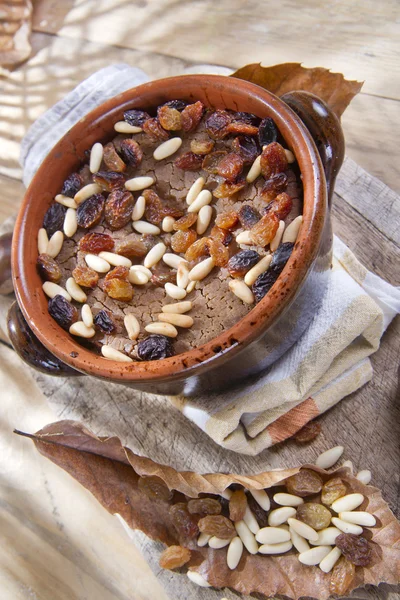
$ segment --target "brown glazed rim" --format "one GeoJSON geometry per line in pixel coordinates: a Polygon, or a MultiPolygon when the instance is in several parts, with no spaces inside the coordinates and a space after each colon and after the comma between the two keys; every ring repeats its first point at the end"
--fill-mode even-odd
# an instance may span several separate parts
{"type": "Polygon", "coordinates": [[[26,193],[17,219],[13,241],[12,258],[14,286],[19,305],[32,330],[47,349],[65,363],[84,373],[120,382],[171,381],[197,375],[229,360],[265,332],[290,305],[317,256],[326,216],[327,205],[325,176],[319,156],[311,136],[295,113],[277,97],[254,84],[230,77],[214,75],[188,75],[154,81],[129,90],[107,101],[78,122],[55,146],[43,162],[33,179],[26,193]],[[85,157],[84,152],[96,141],[112,139],[114,133],[113,124],[123,118],[123,112],[129,108],[151,108],[174,98],[190,101],[202,100],[207,106],[252,112],[260,117],[270,116],[274,119],[289,148],[294,152],[301,171],[304,189],[303,223],[293,252],[281,275],[268,294],[250,312],[231,328],[209,342],[187,352],[163,360],[126,363],[111,361],[85,348],[58,326],[48,313],[46,297],[42,290],[42,283],[36,268],[37,248],[37,233],[42,224],[43,216],[67,176],[81,164],[85,157]]]}

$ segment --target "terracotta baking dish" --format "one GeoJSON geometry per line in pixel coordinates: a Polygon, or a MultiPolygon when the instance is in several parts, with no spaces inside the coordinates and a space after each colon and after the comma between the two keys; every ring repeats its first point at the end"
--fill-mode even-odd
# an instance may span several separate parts
{"type": "Polygon", "coordinates": [[[33,366],[51,374],[72,375],[86,374],[154,393],[191,395],[219,390],[261,372],[295,342],[304,331],[321,301],[331,263],[332,238],[328,201],[335,177],[343,159],[344,143],[339,121],[320,99],[304,92],[293,92],[280,99],[254,84],[228,77],[207,75],[194,75],[169,78],[145,84],[127,91],[106,102],[82,119],[58,142],[40,167],[27,191],[18,216],[13,239],[12,256],[13,280],[19,308],[15,305],[9,315],[9,329],[13,344],[22,357],[33,366]],[[172,99],[191,101],[201,100],[207,106],[251,112],[261,117],[269,116],[274,119],[289,148],[294,152],[302,174],[304,189],[304,220],[293,253],[281,275],[268,294],[237,324],[210,342],[183,354],[159,361],[125,364],[108,360],[86,349],[60,328],[47,312],[47,300],[42,290],[42,283],[35,266],[37,255],[37,233],[42,224],[43,216],[66,177],[80,166],[85,152],[96,141],[107,141],[114,136],[113,126],[128,108],[151,108],[172,99]]]}

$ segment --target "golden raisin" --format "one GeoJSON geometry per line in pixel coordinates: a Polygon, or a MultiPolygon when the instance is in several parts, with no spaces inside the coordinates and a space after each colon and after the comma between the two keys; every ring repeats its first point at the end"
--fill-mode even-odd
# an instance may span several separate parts
{"type": "Polygon", "coordinates": [[[102,251],[112,251],[114,248],[114,240],[110,235],[102,233],[92,232],[93,233],[88,233],[81,238],[79,242],[79,248],[81,251],[88,252],[96,254],[102,251]]]}
{"type": "Polygon", "coordinates": [[[182,124],[181,113],[175,108],[165,105],[158,107],[157,114],[160,125],[166,130],[169,131],[178,131],[182,129],[182,124]]]}
{"type": "Polygon", "coordinates": [[[220,151],[212,152],[206,156],[203,160],[202,165],[202,169],[206,171],[211,174],[218,174],[218,166],[221,160],[227,155],[227,151],[220,151]]]}
{"type": "Polygon", "coordinates": [[[322,488],[323,482],[318,473],[307,469],[301,469],[298,473],[286,479],[284,483],[289,493],[303,497],[319,493],[322,488]]]}
{"type": "Polygon", "coordinates": [[[220,228],[221,227],[215,226],[211,229],[210,236],[210,238],[218,240],[225,246],[227,246],[231,243],[233,239],[233,235],[232,234],[229,230],[220,228]]]}
{"type": "Polygon", "coordinates": [[[273,213],[269,213],[262,217],[253,227],[250,231],[250,236],[256,245],[263,246],[267,246],[274,238],[277,232],[279,225],[279,220],[277,216],[273,213]]]}
{"type": "Polygon", "coordinates": [[[197,140],[195,139],[191,141],[190,147],[191,151],[195,154],[202,155],[206,155],[212,152],[212,151],[214,147],[214,142],[211,140],[197,140]]]}
{"type": "Polygon", "coordinates": [[[231,539],[236,536],[236,530],[234,526],[231,521],[227,518],[221,515],[217,515],[215,516],[206,516],[199,520],[198,525],[200,531],[206,534],[217,537],[223,539],[231,539]]]}
{"type": "Polygon", "coordinates": [[[247,505],[247,498],[245,492],[242,490],[237,490],[233,492],[231,497],[229,501],[229,516],[232,521],[236,522],[242,520],[246,511],[247,505]]]}
{"type": "Polygon", "coordinates": [[[37,259],[37,267],[40,275],[43,280],[58,283],[61,279],[62,274],[59,266],[55,259],[47,254],[40,254],[37,259]]]}
{"type": "Polygon", "coordinates": [[[169,139],[169,133],[162,128],[157,118],[150,118],[145,121],[142,125],[143,130],[149,137],[152,141],[156,142],[161,141],[165,141],[169,139]]]}
{"type": "Polygon", "coordinates": [[[134,202],[133,196],[130,192],[122,190],[113,190],[106,200],[104,214],[105,221],[112,230],[116,230],[120,229],[129,223],[131,219],[134,202]]]}
{"type": "Polygon", "coordinates": [[[292,208],[293,204],[292,200],[289,195],[285,193],[281,193],[267,206],[265,210],[265,214],[273,212],[277,217],[278,219],[283,220],[288,216],[292,208]]]}
{"type": "Polygon", "coordinates": [[[118,279],[125,280],[123,281],[128,281],[129,275],[129,270],[127,267],[123,266],[116,266],[105,275],[105,281],[108,281],[115,278],[118,279]]]}
{"type": "Polygon", "coordinates": [[[164,502],[168,502],[172,499],[173,493],[167,486],[162,479],[156,476],[140,476],[138,482],[138,489],[151,499],[154,500],[159,500],[164,502]]]}
{"type": "Polygon", "coordinates": [[[297,511],[296,518],[301,521],[305,523],[317,531],[325,528],[329,526],[331,519],[331,514],[329,510],[321,504],[315,503],[305,503],[298,506],[297,511]]]}
{"type": "Polygon", "coordinates": [[[342,596],[348,591],[354,580],[355,576],[355,566],[344,557],[342,556],[333,568],[331,576],[329,590],[331,594],[337,594],[338,596],[342,596]]]}
{"type": "Polygon", "coordinates": [[[204,105],[199,101],[195,102],[197,103],[190,104],[186,106],[181,113],[182,127],[185,132],[192,131],[197,127],[202,117],[204,109],[204,105]]]}
{"type": "Polygon", "coordinates": [[[273,142],[264,147],[263,149],[260,163],[262,175],[267,179],[273,176],[283,172],[288,168],[288,161],[283,147],[277,142],[273,142]]]}
{"type": "Polygon", "coordinates": [[[217,515],[221,513],[221,503],[217,500],[213,498],[200,498],[196,499],[192,499],[188,501],[188,509],[189,513],[194,514],[213,515],[217,515]]]}
{"type": "MultiPolygon", "coordinates": [[[[123,279],[119,277],[113,277],[105,280],[103,284],[103,288],[109,297],[122,302],[128,302],[132,300],[133,296],[133,287],[130,282],[123,279]]],[[[125,268],[123,267],[117,267],[120,268],[125,268]]]]}
{"type": "Polygon", "coordinates": [[[185,539],[192,539],[198,536],[199,532],[199,528],[197,522],[197,518],[190,514],[185,503],[181,502],[173,505],[170,507],[169,512],[171,516],[171,519],[179,535],[185,539]]]}
{"type": "Polygon", "coordinates": [[[210,239],[206,237],[203,237],[191,244],[186,250],[185,259],[190,262],[202,256],[209,255],[209,245],[210,239]]]}
{"type": "Polygon", "coordinates": [[[322,503],[329,506],[338,499],[346,495],[347,489],[343,481],[338,477],[334,477],[326,482],[323,486],[321,494],[321,499],[322,503]]]}
{"type": "Polygon", "coordinates": [[[171,570],[182,567],[184,565],[190,560],[191,556],[191,551],[187,548],[180,546],[173,545],[164,550],[159,559],[159,564],[161,568],[171,570]]]}
{"type": "Polygon", "coordinates": [[[307,424],[295,434],[294,439],[297,442],[302,443],[306,443],[311,441],[315,439],[319,435],[321,431],[321,427],[320,422],[312,421],[307,424]]]}
{"type": "Polygon", "coordinates": [[[245,181],[232,182],[224,181],[223,183],[219,184],[217,188],[213,191],[213,195],[217,198],[223,198],[227,197],[229,198],[233,196],[245,187],[245,181]]]}
{"type": "Polygon", "coordinates": [[[183,230],[182,231],[188,230],[196,221],[197,219],[197,214],[195,213],[188,213],[179,219],[175,222],[173,227],[175,231],[183,230]]]}
{"type": "Polygon", "coordinates": [[[215,225],[223,229],[229,230],[234,228],[238,223],[238,215],[236,211],[229,211],[222,213],[218,214],[215,220],[215,225]]]}
{"type": "Polygon", "coordinates": [[[83,287],[95,288],[99,280],[99,276],[97,272],[90,268],[86,266],[81,266],[79,265],[73,270],[72,275],[77,284],[83,287]]]}
{"type": "Polygon", "coordinates": [[[114,189],[123,188],[125,181],[124,174],[114,171],[99,171],[93,175],[93,181],[99,185],[103,190],[109,192],[114,189]]]}
{"type": "Polygon", "coordinates": [[[143,195],[146,201],[146,206],[144,215],[146,220],[156,225],[159,225],[165,216],[171,216],[175,218],[181,217],[185,212],[174,202],[172,200],[168,201],[161,199],[154,190],[145,189],[143,195]]]}
{"type": "Polygon", "coordinates": [[[195,154],[192,152],[187,152],[182,155],[175,160],[174,165],[179,168],[184,170],[188,170],[192,171],[201,169],[202,164],[203,160],[203,156],[195,154]]]}
{"type": "Polygon", "coordinates": [[[186,252],[191,245],[196,241],[197,237],[197,233],[193,230],[190,229],[186,231],[177,231],[171,238],[171,247],[174,252],[181,253],[186,252]]]}
{"type": "Polygon", "coordinates": [[[247,123],[234,121],[227,125],[227,129],[228,133],[234,134],[238,134],[248,136],[254,136],[258,134],[258,127],[252,125],[247,123]]]}
{"type": "Polygon", "coordinates": [[[266,201],[270,201],[274,199],[276,195],[282,192],[286,189],[288,181],[287,175],[284,173],[279,173],[274,175],[266,181],[261,191],[261,197],[266,201]]]}
{"type": "Polygon", "coordinates": [[[104,162],[109,170],[117,172],[124,172],[126,169],[126,165],[117,153],[112,141],[104,146],[103,154],[103,158],[104,162]]]}
{"type": "Polygon", "coordinates": [[[133,239],[116,240],[115,253],[130,258],[142,257],[146,255],[148,251],[147,247],[145,245],[142,241],[133,239]]]}
{"type": "Polygon", "coordinates": [[[217,174],[222,177],[229,182],[234,182],[237,178],[243,169],[244,163],[243,159],[239,154],[233,153],[229,153],[220,161],[218,165],[217,174]]]}
{"type": "Polygon", "coordinates": [[[215,266],[219,267],[223,267],[227,265],[229,260],[229,251],[227,247],[219,240],[210,236],[208,245],[209,247],[209,252],[210,256],[214,259],[215,266]]]}

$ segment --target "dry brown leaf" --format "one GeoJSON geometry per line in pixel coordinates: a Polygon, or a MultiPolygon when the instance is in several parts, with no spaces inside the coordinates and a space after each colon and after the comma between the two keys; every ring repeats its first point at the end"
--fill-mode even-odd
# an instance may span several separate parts
{"type": "Polygon", "coordinates": [[[361,90],[363,83],[355,81],[346,80],[341,73],[332,73],[327,69],[321,67],[309,68],[304,67],[299,63],[287,63],[266,67],[261,66],[261,63],[254,63],[243,67],[230,75],[256,84],[278,96],[292,91],[299,90],[310,92],[318,96],[327,103],[330,108],[340,117],[355,95],[361,90]]]}
{"type": "Polygon", "coordinates": [[[29,37],[31,30],[31,25],[32,5],[31,0],[13,0],[1,4],[0,11],[0,66],[4,66],[8,67],[19,63],[28,58],[31,52],[31,47],[29,41],[29,37]]]}
{"type": "MultiPolygon", "coordinates": [[[[245,550],[236,571],[229,570],[226,563],[226,548],[218,550],[197,546],[195,542],[180,539],[169,514],[169,505],[186,500],[182,494],[196,498],[199,493],[219,494],[231,483],[239,483],[250,489],[263,489],[282,481],[297,472],[299,468],[272,471],[253,476],[244,476],[232,474],[199,474],[191,472],[178,472],[172,468],[157,464],[149,459],[138,456],[123,446],[117,437],[97,438],[81,424],[73,421],[62,421],[47,426],[35,434],[22,434],[32,439],[40,453],[65,470],[89,490],[110,513],[121,515],[131,528],[141,530],[153,539],[161,541],[168,545],[178,545],[183,543],[193,551],[188,567],[199,572],[214,587],[229,587],[244,594],[258,593],[266,596],[282,595],[295,599],[305,596],[326,600],[329,596],[330,574],[325,574],[317,567],[306,567],[300,563],[294,553],[277,556],[250,555],[245,550]],[[175,490],[171,501],[152,500],[138,488],[139,476],[154,475],[162,479],[171,490],[175,490]]],[[[335,471],[348,485],[349,491],[362,493],[367,500],[365,508],[377,518],[377,526],[366,531],[365,535],[371,543],[374,559],[368,568],[356,567],[356,576],[351,587],[346,593],[365,584],[378,585],[381,581],[396,585],[400,580],[400,525],[377,489],[371,486],[366,486],[353,477],[348,469],[342,468],[335,471]]],[[[325,481],[333,475],[311,465],[304,465],[320,473],[325,481]]]]}

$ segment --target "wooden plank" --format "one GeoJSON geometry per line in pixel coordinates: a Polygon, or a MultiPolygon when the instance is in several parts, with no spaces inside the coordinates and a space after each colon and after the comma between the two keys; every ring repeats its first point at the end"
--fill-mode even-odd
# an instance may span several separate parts
{"type": "Polygon", "coordinates": [[[50,32],[73,38],[156,52],[192,61],[224,64],[234,67],[240,67],[248,63],[261,61],[265,64],[302,61],[306,66],[324,66],[343,73],[348,77],[366,81],[364,92],[400,99],[398,4],[396,0],[356,0],[350,3],[346,0],[339,0],[330,4],[309,0],[299,3],[282,0],[277,11],[272,2],[256,0],[245,2],[239,0],[208,0],[176,3],[176,0],[161,0],[154,2],[133,3],[128,0],[88,0],[84,3],[77,0],[40,0],[35,3],[33,28],[39,31],[50,32]]]}

